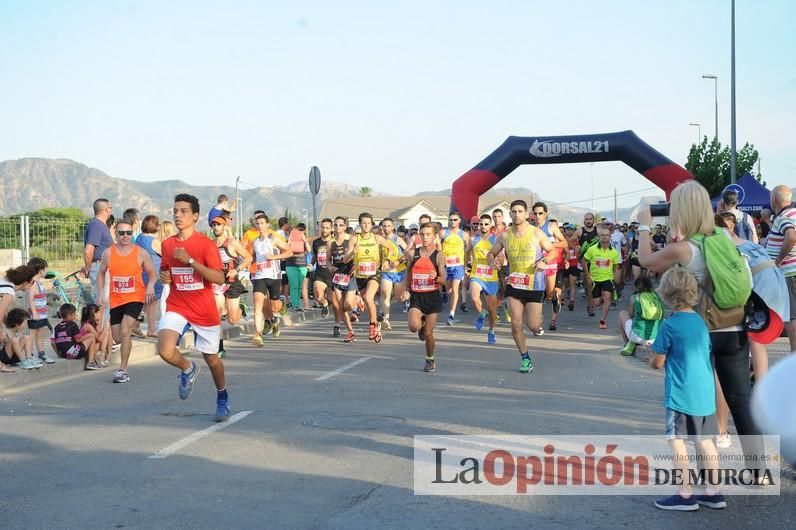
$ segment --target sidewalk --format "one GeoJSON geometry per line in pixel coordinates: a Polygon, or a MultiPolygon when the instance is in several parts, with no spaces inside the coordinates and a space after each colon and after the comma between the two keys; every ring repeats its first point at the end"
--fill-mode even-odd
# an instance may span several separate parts
{"type": "MultiPolygon", "coordinates": [[[[38,369],[26,370],[16,367],[16,373],[6,373],[0,374],[0,395],[11,389],[61,378],[90,372],[84,370],[84,360],[68,360],[55,357],[53,353],[48,353],[56,360],[55,364],[44,366],[38,369]]],[[[133,344],[130,361],[130,365],[140,364],[159,358],[157,350],[157,341],[153,339],[145,339],[133,338],[133,344]]],[[[254,319],[245,319],[234,326],[222,321],[222,336],[225,340],[253,334],[254,330],[254,319]]],[[[290,327],[309,320],[320,319],[320,310],[312,310],[301,313],[289,312],[284,318],[285,324],[290,327]]],[[[188,333],[183,339],[179,348],[186,354],[193,351],[194,342],[192,333],[188,333]]],[[[113,350],[109,367],[98,371],[102,371],[111,373],[117,369],[120,362],[120,354],[119,350],[113,350]]]]}

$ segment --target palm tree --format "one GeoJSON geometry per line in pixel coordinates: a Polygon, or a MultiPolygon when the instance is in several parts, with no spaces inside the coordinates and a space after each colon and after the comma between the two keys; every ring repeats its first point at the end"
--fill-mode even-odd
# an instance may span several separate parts
{"type": "Polygon", "coordinates": [[[370,197],[372,190],[373,189],[367,186],[364,186],[359,189],[360,196],[363,197],[370,197]]]}

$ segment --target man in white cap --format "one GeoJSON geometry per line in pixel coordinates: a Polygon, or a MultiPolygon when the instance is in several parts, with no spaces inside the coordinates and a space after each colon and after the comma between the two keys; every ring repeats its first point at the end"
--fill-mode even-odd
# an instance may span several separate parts
{"type": "MultiPolygon", "coordinates": [[[[619,224],[617,224],[613,218],[608,218],[604,221],[604,225],[608,228],[612,230],[611,235],[611,240],[610,245],[617,251],[619,258],[619,270],[622,271],[623,250],[627,243],[625,235],[621,232],[621,228],[619,224]]],[[[624,287],[624,278],[621,273],[616,275],[615,281],[616,287],[611,305],[613,308],[615,305],[617,300],[621,300],[622,291],[624,287]]]]}

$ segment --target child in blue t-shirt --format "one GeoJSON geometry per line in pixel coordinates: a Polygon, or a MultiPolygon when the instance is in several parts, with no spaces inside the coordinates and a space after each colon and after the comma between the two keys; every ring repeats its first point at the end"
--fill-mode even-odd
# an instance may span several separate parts
{"type": "Polygon", "coordinates": [[[665,303],[673,309],[673,314],[662,323],[651,349],[655,354],[649,361],[653,368],[665,367],[664,394],[665,420],[665,433],[675,457],[674,467],[680,469],[685,480],[679,487],[678,494],[655,502],[657,508],[668,510],[689,511],[696,510],[702,505],[712,508],[726,508],[726,500],[718,490],[708,487],[704,495],[692,495],[691,486],[688,482],[689,472],[689,461],[685,438],[693,441],[698,452],[705,460],[703,467],[708,472],[718,470],[718,454],[713,439],[717,432],[714,376],[710,358],[711,343],[708,329],[702,318],[692,308],[697,299],[698,286],[693,274],[684,268],[676,267],[664,272],[658,290],[665,303]]]}

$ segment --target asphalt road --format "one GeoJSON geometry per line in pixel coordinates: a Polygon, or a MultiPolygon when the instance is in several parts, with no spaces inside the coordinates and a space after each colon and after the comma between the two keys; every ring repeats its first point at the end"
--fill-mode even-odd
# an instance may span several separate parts
{"type": "Polygon", "coordinates": [[[189,401],[177,399],[176,371],[154,358],[132,366],[130,384],[112,385],[110,370],[75,374],[46,386],[13,388],[0,395],[0,528],[506,528],[552,527],[604,528],[739,527],[791,528],[796,485],[787,475],[779,497],[730,497],[728,510],[673,513],[658,511],[646,496],[512,496],[466,497],[414,496],[412,479],[412,436],[420,434],[660,434],[662,430],[662,373],[649,370],[638,359],[619,357],[616,330],[598,331],[596,321],[578,312],[563,312],[558,330],[529,341],[537,366],[531,375],[517,373],[519,358],[506,325],[498,326],[498,345],[491,346],[472,327],[472,312],[454,327],[438,326],[437,373],[423,373],[423,345],[405,329],[405,316],[394,310],[394,328],[378,347],[363,337],[351,346],[331,338],[331,321],[317,321],[290,328],[258,350],[243,339],[228,343],[227,376],[233,414],[246,412],[237,422],[212,432],[215,393],[205,368],[189,401]]]}

